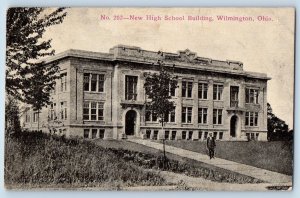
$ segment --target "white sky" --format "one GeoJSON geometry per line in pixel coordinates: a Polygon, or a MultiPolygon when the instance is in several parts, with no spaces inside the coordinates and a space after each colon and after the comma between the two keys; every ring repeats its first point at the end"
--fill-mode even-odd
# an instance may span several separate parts
{"type": "Polygon", "coordinates": [[[293,128],[294,51],[294,10],[285,8],[277,9],[268,9],[256,8],[248,9],[236,8],[226,9],[222,8],[180,9],[130,9],[101,9],[73,8],[68,10],[68,14],[63,23],[59,25],[52,26],[45,34],[45,38],[53,38],[52,46],[58,53],[68,49],[77,49],[88,50],[98,52],[108,52],[109,48],[119,44],[132,45],[140,47],[143,49],[156,51],[160,50],[175,53],[179,50],[189,49],[197,53],[198,56],[222,60],[237,60],[244,63],[244,70],[265,73],[273,79],[268,82],[268,101],[271,105],[275,114],[289,124],[289,128],[293,128]],[[174,16],[213,16],[214,22],[188,21],[148,21],[144,20],[140,21],[113,21],[113,15],[122,15],[125,17],[131,15],[136,15],[143,16],[147,15],[174,16]],[[229,21],[225,22],[217,21],[217,15],[236,16],[252,16],[255,21],[247,22],[243,22],[229,21]],[[257,16],[269,16],[273,20],[268,22],[257,21],[257,16]],[[105,15],[109,16],[111,20],[105,21],[100,21],[100,15],[105,15]]]}

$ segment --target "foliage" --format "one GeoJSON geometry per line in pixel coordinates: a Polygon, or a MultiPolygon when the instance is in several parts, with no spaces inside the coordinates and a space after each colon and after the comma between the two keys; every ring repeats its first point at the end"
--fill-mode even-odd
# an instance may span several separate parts
{"type": "Polygon", "coordinates": [[[146,94],[149,99],[146,103],[147,108],[157,114],[157,116],[159,117],[163,127],[164,119],[165,115],[168,115],[170,111],[172,111],[174,107],[174,102],[170,101],[171,97],[170,91],[177,88],[177,77],[172,76],[162,61],[158,61],[158,65],[159,73],[147,73],[146,75],[145,82],[144,86],[146,94]]]}
{"type": "Polygon", "coordinates": [[[60,77],[56,74],[59,70],[58,63],[46,64],[42,61],[37,61],[41,58],[54,55],[54,51],[51,47],[51,39],[44,41],[42,37],[47,27],[61,23],[65,17],[66,13],[64,8],[59,8],[54,10],[43,8],[10,8],[7,12],[7,27],[6,40],[7,44],[6,57],[6,90],[8,94],[23,102],[30,104],[34,107],[35,110],[40,110],[45,105],[49,103],[50,91],[55,86],[55,79],[60,77]]]}
{"type": "Polygon", "coordinates": [[[145,185],[149,185],[153,186],[165,184],[165,180],[156,174],[145,170],[123,159],[121,159],[110,150],[95,145],[90,142],[80,139],[66,139],[56,136],[52,136],[37,132],[23,132],[18,135],[18,138],[10,137],[6,137],[5,141],[6,145],[5,152],[5,182],[6,186],[11,188],[15,186],[30,188],[41,187],[45,188],[48,187],[61,188],[66,187],[70,188],[87,187],[96,187],[110,189],[117,189],[128,186],[145,185]]]}
{"type": "MultiPolygon", "coordinates": [[[[20,113],[19,110],[19,106],[18,101],[13,98],[13,97],[8,95],[6,98],[5,103],[5,128],[6,132],[15,133],[17,133],[21,131],[21,129],[19,117],[20,113]]],[[[7,133],[6,135],[8,135],[7,133]]]]}
{"type": "Polygon", "coordinates": [[[273,112],[271,105],[268,102],[267,107],[267,119],[268,135],[268,139],[271,140],[288,140],[292,139],[292,137],[293,133],[289,133],[289,128],[287,124],[281,119],[276,116],[273,112]]]}

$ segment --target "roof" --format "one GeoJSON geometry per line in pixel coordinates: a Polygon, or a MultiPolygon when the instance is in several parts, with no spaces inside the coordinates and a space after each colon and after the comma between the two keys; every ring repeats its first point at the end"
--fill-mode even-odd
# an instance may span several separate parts
{"type": "Polygon", "coordinates": [[[216,60],[208,58],[200,57],[194,52],[193,52],[188,49],[175,53],[163,52],[156,52],[152,51],[144,50],[139,47],[123,45],[117,45],[110,49],[108,53],[95,52],[82,50],[78,50],[72,49],[65,51],[45,60],[46,63],[49,63],[53,61],[62,59],[68,57],[73,57],[109,61],[117,61],[132,62],[146,64],[156,64],[158,60],[163,60],[166,66],[174,66],[178,68],[207,71],[221,73],[246,76],[250,78],[254,78],[268,80],[272,79],[264,73],[250,72],[243,70],[243,63],[239,61],[229,60],[221,61],[223,60],[216,60]]]}

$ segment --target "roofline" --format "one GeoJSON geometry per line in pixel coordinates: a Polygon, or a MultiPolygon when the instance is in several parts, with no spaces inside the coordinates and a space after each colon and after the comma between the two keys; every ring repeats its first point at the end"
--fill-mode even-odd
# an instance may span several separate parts
{"type": "MultiPolygon", "coordinates": [[[[69,57],[71,57],[89,59],[107,61],[113,62],[116,61],[127,62],[131,62],[145,64],[155,64],[154,62],[146,61],[139,61],[131,59],[126,59],[118,57],[115,57],[113,53],[105,53],[82,50],[74,49],[69,49],[56,55],[52,57],[47,58],[43,60],[46,64],[63,59],[69,57]]],[[[245,76],[249,78],[253,78],[267,80],[271,80],[272,78],[267,76],[265,73],[253,72],[246,71],[242,70],[219,70],[215,68],[210,68],[200,65],[194,66],[186,64],[180,64],[176,63],[176,68],[205,71],[220,73],[230,74],[235,75],[240,75],[245,76]]],[[[172,66],[174,65],[166,64],[168,66],[172,66]]],[[[227,60],[223,62],[230,61],[228,60],[227,60]]],[[[167,53],[171,54],[172,53],[166,52],[167,53]]],[[[209,59],[212,60],[214,59],[209,59]]],[[[219,61],[221,60],[216,60],[219,61]]],[[[239,61],[234,61],[237,62],[239,61]]]]}

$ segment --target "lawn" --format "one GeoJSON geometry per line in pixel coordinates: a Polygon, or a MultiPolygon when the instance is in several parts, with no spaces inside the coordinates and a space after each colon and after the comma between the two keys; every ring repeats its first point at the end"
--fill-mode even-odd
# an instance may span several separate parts
{"type": "MultiPolygon", "coordinates": [[[[201,177],[211,181],[233,183],[256,183],[263,182],[256,179],[252,178],[248,176],[233,172],[228,170],[213,166],[194,160],[187,158],[181,157],[174,154],[166,153],[167,158],[171,161],[171,167],[167,170],[177,173],[179,173],[194,177],[201,177]],[[175,164],[176,168],[173,168],[175,164]]],[[[106,140],[96,139],[91,142],[102,147],[115,150],[120,156],[122,158],[124,157],[129,158],[128,155],[133,156],[137,155],[137,161],[131,157],[134,162],[138,161],[138,164],[147,168],[157,168],[144,163],[143,161],[149,161],[149,157],[139,160],[141,156],[145,156],[150,155],[152,159],[163,155],[161,151],[138,144],[124,140],[106,140]]]]}
{"type": "MultiPolygon", "coordinates": [[[[261,168],[285,174],[289,175],[293,175],[293,143],[289,141],[260,142],[256,141],[244,142],[234,142],[216,141],[216,157],[217,157],[237,162],[261,168]]],[[[173,146],[178,147],[189,150],[206,154],[206,142],[193,141],[183,140],[181,141],[166,141],[166,144],[173,146]]]]}
{"type": "Polygon", "coordinates": [[[5,142],[5,187],[9,189],[18,188],[24,189],[37,188],[86,188],[90,187],[100,189],[120,190],[124,187],[139,186],[154,186],[167,185],[165,179],[153,172],[146,170],[131,162],[126,161],[118,156],[112,151],[83,140],[66,140],[63,138],[50,136],[45,134],[32,132],[23,132],[17,137],[6,137],[5,142]]]}
{"type": "MultiPolygon", "coordinates": [[[[48,134],[33,132],[23,132],[16,137],[5,137],[5,187],[8,189],[35,189],[39,188],[62,189],[75,189],[120,190],[128,187],[143,186],[159,186],[178,185],[168,181],[156,170],[161,169],[162,153],[144,146],[125,141],[107,140],[66,139],[62,137],[52,136],[48,134]]],[[[168,154],[169,163],[165,170],[194,177],[199,177],[216,182],[239,183],[260,183],[260,180],[219,168],[210,166],[188,159],[173,155],[168,154]]]]}

